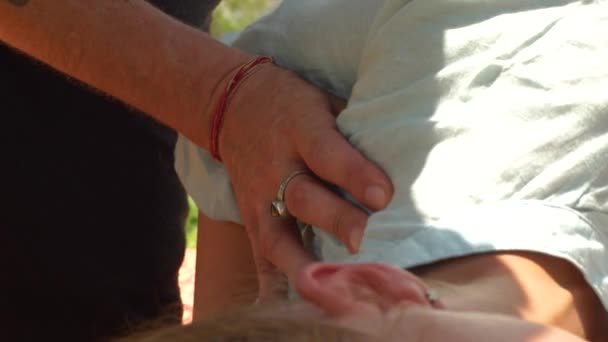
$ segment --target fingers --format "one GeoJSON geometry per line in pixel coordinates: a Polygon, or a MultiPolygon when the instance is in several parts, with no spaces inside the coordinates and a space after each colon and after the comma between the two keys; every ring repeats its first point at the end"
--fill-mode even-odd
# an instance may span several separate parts
{"type": "MultiPolygon", "coordinates": [[[[257,243],[255,249],[259,256],[280,270],[290,279],[295,279],[300,270],[309,264],[314,261],[314,256],[303,248],[300,238],[300,234],[293,220],[289,220],[273,217],[268,214],[260,218],[260,224],[257,236],[257,243]]],[[[273,269],[263,268],[258,270],[267,273],[273,269]]],[[[260,266],[264,267],[268,265],[261,262],[260,266]]]]}
{"type": "Polygon", "coordinates": [[[257,272],[258,288],[258,293],[256,301],[257,304],[274,302],[287,298],[287,293],[288,285],[286,276],[274,265],[265,258],[259,244],[259,230],[257,227],[247,226],[247,231],[257,272]]]}
{"type": "Polygon", "coordinates": [[[256,303],[264,303],[280,301],[287,298],[288,282],[286,276],[266,259],[258,252],[254,252],[254,257],[257,270],[257,274],[259,289],[256,303]]]}
{"type": "Polygon", "coordinates": [[[301,269],[314,261],[314,257],[302,247],[299,231],[296,226],[294,220],[287,220],[270,216],[269,212],[263,212],[255,222],[260,224],[251,224],[246,226],[247,233],[251,244],[252,252],[256,264],[259,289],[257,303],[267,303],[286,299],[288,292],[288,279],[295,279],[301,269]]]}
{"type": "Polygon", "coordinates": [[[347,141],[344,136],[333,127],[323,128],[318,127],[314,130],[309,130],[310,134],[300,137],[298,146],[304,160],[313,172],[323,179],[339,186],[352,195],[360,202],[370,209],[379,210],[387,205],[393,193],[392,185],[389,179],[381,169],[368,160],[347,141]]]}
{"type": "Polygon", "coordinates": [[[324,186],[316,179],[308,175],[302,175],[293,179],[289,184],[286,190],[285,197],[286,204],[292,214],[305,222],[321,228],[327,231],[342,241],[348,248],[351,253],[358,252],[368,217],[366,213],[351,203],[345,200],[324,186]]]}
{"type": "MultiPolygon", "coordinates": [[[[268,273],[258,273],[258,279],[259,289],[258,296],[256,300],[256,304],[261,304],[274,303],[288,299],[288,281],[286,276],[277,269],[276,269],[268,273]]],[[[270,265],[268,261],[264,260],[259,261],[270,265]]]]}

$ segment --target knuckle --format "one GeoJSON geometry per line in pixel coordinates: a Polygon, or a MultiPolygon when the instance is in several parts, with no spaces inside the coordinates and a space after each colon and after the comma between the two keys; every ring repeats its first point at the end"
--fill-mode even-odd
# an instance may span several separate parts
{"type": "Polygon", "coordinates": [[[341,210],[336,212],[332,219],[332,223],[330,227],[330,232],[336,237],[342,240],[348,237],[347,215],[345,211],[341,210]]]}

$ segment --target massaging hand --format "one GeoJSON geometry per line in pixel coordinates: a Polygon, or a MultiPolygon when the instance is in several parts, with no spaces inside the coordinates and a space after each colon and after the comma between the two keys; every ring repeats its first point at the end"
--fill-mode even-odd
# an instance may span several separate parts
{"type": "Polygon", "coordinates": [[[291,175],[300,170],[312,171],[316,177],[311,174],[299,174],[287,182],[285,189],[285,204],[291,214],[303,221],[326,230],[345,243],[352,253],[358,250],[368,216],[365,212],[346,201],[328,189],[324,182],[335,184],[347,191],[368,208],[375,210],[384,208],[392,196],[392,185],[384,173],[350,145],[337,129],[334,116],[343,108],[343,104],[302,80],[293,73],[267,63],[245,81],[231,99],[225,113],[224,122],[219,138],[219,151],[231,179],[241,212],[255,255],[262,297],[273,291],[269,288],[276,282],[275,266],[291,278],[304,266],[314,259],[301,246],[295,220],[271,216],[271,202],[276,199],[279,187],[291,175]]]}
{"type": "MultiPolygon", "coordinates": [[[[56,2],[38,1],[0,2],[0,41],[13,47],[75,78],[148,114],[179,131],[201,147],[208,147],[210,117],[205,115],[218,83],[228,72],[252,57],[220,44],[206,35],[164,15],[145,1],[109,1],[85,2],[73,0],[56,2]]],[[[243,83],[229,102],[220,136],[220,151],[232,181],[242,214],[258,258],[259,269],[264,271],[269,262],[291,276],[310,259],[297,242],[293,222],[270,216],[270,206],[281,183],[296,170],[309,169],[324,180],[342,187],[371,209],[380,209],[387,203],[393,191],[386,176],[350,146],[336,129],[328,96],[289,73],[271,65],[264,65],[243,83]]],[[[350,250],[356,250],[367,219],[366,215],[331,192],[314,177],[299,175],[286,188],[286,207],[296,216],[307,222],[326,229],[348,244],[350,250]]]]}

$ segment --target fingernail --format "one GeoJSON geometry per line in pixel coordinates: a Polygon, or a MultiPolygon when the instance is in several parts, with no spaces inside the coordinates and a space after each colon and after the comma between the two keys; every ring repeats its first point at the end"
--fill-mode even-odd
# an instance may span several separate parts
{"type": "Polygon", "coordinates": [[[352,229],[350,237],[350,250],[352,254],[355,254],[359,252],[364,233],[364,227],[359,226],[352,229]]]}
{"type": "Polygon", "coordinates": [[[379,186],[371,186],[366,189],[365,196],[366,203],[375,209],[379,209],[383,208],[386,204],[387,199],[387,195],[385,191],[379,186]]]}

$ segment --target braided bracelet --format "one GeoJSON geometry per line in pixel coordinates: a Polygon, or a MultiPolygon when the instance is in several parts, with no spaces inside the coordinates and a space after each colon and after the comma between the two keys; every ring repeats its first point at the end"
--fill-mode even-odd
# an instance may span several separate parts
{"type": "Polygon", "coordinates": [[[252,74],[258,66],[268,63],[272,63],[273,61],[272,57],[266,56],[258,56],[241,66],[228,82],[224,90],[217,106],[213,114],[212,121],[212,125],[210,141],[210,150],[214,159],[221,162],[222,160],[219,151],[219,134],[221,130],[224,118],[225,111],[230,100],[242,82],[252,74]]]}

